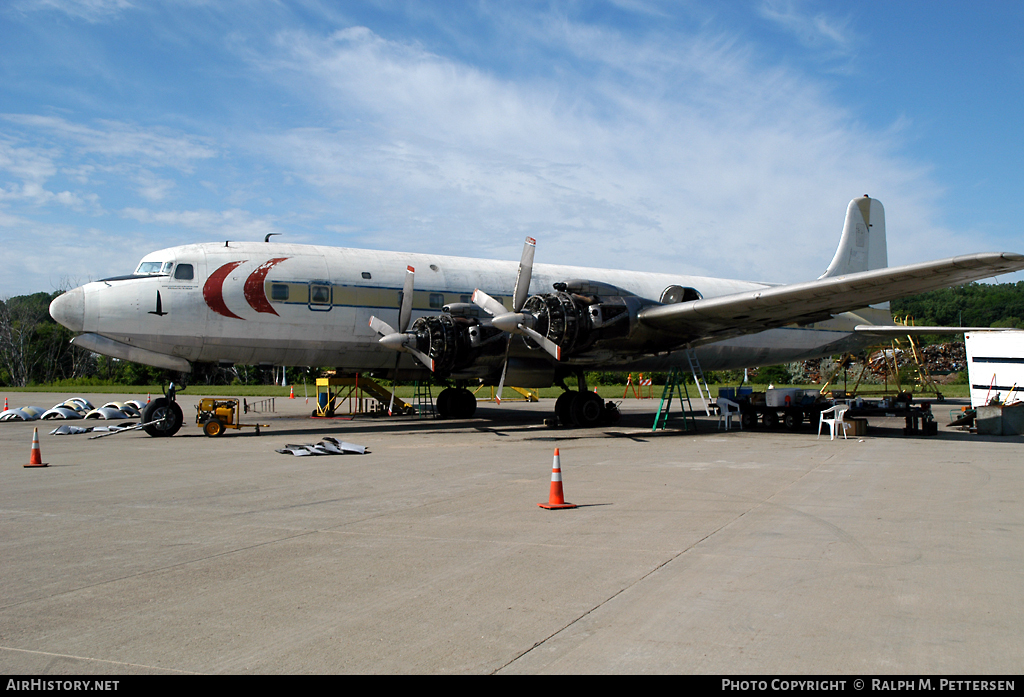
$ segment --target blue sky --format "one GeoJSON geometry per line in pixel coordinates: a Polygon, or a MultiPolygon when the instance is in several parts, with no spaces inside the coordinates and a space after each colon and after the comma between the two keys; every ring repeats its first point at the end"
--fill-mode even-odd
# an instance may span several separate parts
{"type": "Polygon", "coordinates": [[[42,291],[128,272],[150,250],[190,242],[277,237],[292,242],[517,259],[526,234],[538,239],[537,261],[787,282],[814,279],[832,258],[849,200],[868,192],[886,206],[890,265],[981,251],[1024,251],[1020,238],[1024,104],[1024,5],[1017,3],[890,2],[832,3],[795,0],[548,2],[360,2],[189,0],[7,0],[0,13],[0,297],[42,291]]]}

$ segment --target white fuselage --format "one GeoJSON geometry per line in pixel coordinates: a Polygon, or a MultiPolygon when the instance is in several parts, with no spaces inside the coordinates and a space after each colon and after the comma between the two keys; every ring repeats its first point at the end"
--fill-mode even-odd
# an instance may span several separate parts
{"type": "MultiPolygon", "coordinates": [[[[396,354],[381,345],[367,323],[372,315],[396,323],[406,266],[415,267],[413,318],[440,314],[445,304],[467,302],[475,289],[482,289],[509,307],[518,268],[516,262],[380,251],[273,243],[231,242],[179,246],[151,253],[142,262],[158,273],[93,282],[59,297],[50,313],[69,328],[128,346],[189,361],[275,365],[329,366],[362,371],[393,368],[396,354]]],[[[862,348],[869,340],[853,335],[853,325],[891,322],[889,312],[870,308],[805,327],[784,327],[702,346],[696,349],[704,371],[788,362],[862,348]]],[[[579,278],[609,283],[656,302],[671,284],[695,288],[706,298],[769,287],[759,283],[712,278],[543,264],[534,264],[531,293],[551,292],[552,283],[579,278]]],[[[612,355],[579,367],[606,370],[662,370],[685,362],[681,350],[656,354],[612,355]]],[[[531,353],[521,341],[514,342],[513,355],[531,353]]],[[[402,355],[402,368],[418,368],[411,356],[402,355]]]]}

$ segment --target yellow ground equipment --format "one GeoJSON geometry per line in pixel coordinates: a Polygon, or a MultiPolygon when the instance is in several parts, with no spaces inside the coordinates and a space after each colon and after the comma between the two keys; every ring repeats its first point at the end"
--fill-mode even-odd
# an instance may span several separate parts
{"type": "Polygon", "coordinates": [[[222,435],[226,429],[240,429],[246,427],[254,427],[256,435],[260,434],[260,427],[269,427],[269,424],[239,424],[239,399],[202,398],[197,406],[197,426],[201,427],[207,436],[213,437],[222,435]]]}
{"type": "MultiPolygon", "coordinates": [[[[348,414],[386,411],[392,396],[391,391],[370,378],[358,374],[352,377],[331,377],[317,378],[317,407],[312,413],[312,417],[333,417],[341,407],[343,402],[348,401],[348,414]],[[367,396],[376,403],[368,405],[364,402],[367,396]]],[[[393,407],[396,413],[404,414],[416,412],[414,407],[396,396],[393,407]]]]}

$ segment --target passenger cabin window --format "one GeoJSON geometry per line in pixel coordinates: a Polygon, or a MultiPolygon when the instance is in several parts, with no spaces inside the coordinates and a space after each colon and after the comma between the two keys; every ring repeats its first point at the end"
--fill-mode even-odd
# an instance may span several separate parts
{"type": "Polygon", "coordinates": [[[276,283],[271,285],[271,299],[275,301],[287,301],[289,298],[289,288],[287,284],[278,284],[276,283]]]}
{"type": "Polygon", "coordinates": [[[194,276],[193,264],[178,264],[174,271],[174,278],[178,280],[192,280],[194,276]]]}
{"type": "Polygon", "coordinates": [[[435,309],[439,309],[443,307],[444,303],[444,298],[443,294],[437,293],[431,293],[429,296],[429,304],[430,308],[435,309]]]}
{"type": "Polygon", "coordinates": [[[366,280],[367,280],[371,279],[371,273],[369,272],[361,272],[361,277],[366,280]]]}
{"type": "Polygon", "coordinates": [[[329,285],[311,284],[310,291],[310,303],[313,305],[329,305],[331,302],[331,289],[329,285]]]}
{"type": "Polygon", "coordinates": [[[661,297],[660,302],[664,304],[671,304],[702,299],[701,293],[692,287],[685,287],[674,285],[664,289],[661,297]]]}

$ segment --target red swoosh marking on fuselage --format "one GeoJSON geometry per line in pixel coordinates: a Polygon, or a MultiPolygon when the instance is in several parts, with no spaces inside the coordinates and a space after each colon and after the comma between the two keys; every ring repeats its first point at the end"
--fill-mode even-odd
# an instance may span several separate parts
{"type": "Polygon", "coordinates": [[[243,319],[228,309],[223,297],[223,283],[231,272],[246,261],[235,261],[224,264],[210,275],[203,288],[203,297],[210,309],[217,313],[230,318],[243,319]]]}
{"type": "Polygon", "coordinates": [[[274,258],[262,264],[251,273],[244,284],[244,296],[250,306],[258,312],[278,315],[271,305],[266,295],[264,281],[270,269],[288,258],[274,258]]]}

